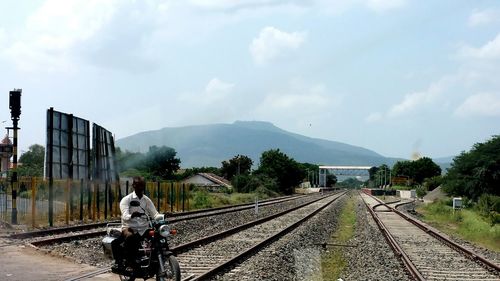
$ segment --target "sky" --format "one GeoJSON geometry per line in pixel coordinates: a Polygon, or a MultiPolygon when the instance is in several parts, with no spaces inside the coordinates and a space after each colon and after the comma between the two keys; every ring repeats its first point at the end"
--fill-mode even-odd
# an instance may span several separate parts
{"type": "Polygon", "coordinates": [[[159,0],[155,1],[107,0],[62,0],[30,1],[2,0],[0,4],[0,91],[0,120],[2,127],[11,126],[8,98],[9,90],[22,88],[22,108],[19,137],[20,152],[27,151],[31,144],[45,144],[46,110],[51,107],[58,111],[70,113],[105,127],[119,139],[139,132],[170,127],[244,121],[268,121],[285,130],[311,137],[343,142],[373,150],[385,156],[409,158],[415,153],[433,158],[457,155],[470,149],[474,143],[483,142],[500,133],[500,1],[418,0],[240,0],[159,0]]]}

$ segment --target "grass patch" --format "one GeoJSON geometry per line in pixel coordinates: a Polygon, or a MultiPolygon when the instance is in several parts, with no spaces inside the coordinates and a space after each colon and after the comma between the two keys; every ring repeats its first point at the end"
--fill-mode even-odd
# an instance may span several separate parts
{"type": "Polygon", "coordinates": [[[453,212],[453,209],[442,201],[436,202],[421,206],[416,210],[423,215],[422,220],[443,232],[451,236],[457,236],[461,238],[475,243],[496,252],[500,252],[500,224],[491,225],[490,222],[479,214],[476,210],[470,209],[464,209],[459,211],[453,212]]]}
{"type": "Polygon", "coordinates": [[[259,200],[263,200],[269,198],[261,194],[257,195],[256,193],[230,193],[232,194],[210,192],[203,190],[198,190],[200,191],[193,192],[192,199],[190,199],[190,205],[195,209],[200,209],[213,208],[231,205],[250,203],[255,202],[255,198],[258,197],[259,200]]]}
{"type": "MultiPolygon", "coordinates": [[[[336,246],[329,246],[326,251],[322,253],[321,270],[321,276],[318,276],[312,280],[318,280],[335,281],[339,278],[342,271],[346,268],[347,264],[346,260],[344,259],[343,252],[344,248],[336,246]]],[[[330,239],[329,243],[336,244],[345,244],[353,237],[355,229],[356,219],[356,207],[354,197],[350,197],[346,202],[339,217],[339,223],[336,230],[330,239]]]]}

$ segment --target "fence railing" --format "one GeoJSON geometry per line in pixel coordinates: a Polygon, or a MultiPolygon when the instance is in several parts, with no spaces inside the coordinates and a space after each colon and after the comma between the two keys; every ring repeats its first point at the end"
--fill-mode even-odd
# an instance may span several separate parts
{"type": "MultiPolygon", "coordinates": [[[[17,200],[17,217],[18,223],[30,226],[34,228],[38,227],[68,224],[78,222],[96,222],[119,218],[121,214],[119,207],[119,203],[122,198],[133,191],[130,181],[110,182],[57,180],[52,183],[52,197],[50,191],[49,181],[39,178],[21,178],[18,183],[17,200]]],[[[190,210],[190,200],[191,196],[189,185],[177,182],[146,182],[145,193],[153,202],[159,212],[180,212],[190,210]]],[[[12,189],[9,182],[5,180],[0,180],[0,220],[10,223],[12,211],[12,189]]]]}

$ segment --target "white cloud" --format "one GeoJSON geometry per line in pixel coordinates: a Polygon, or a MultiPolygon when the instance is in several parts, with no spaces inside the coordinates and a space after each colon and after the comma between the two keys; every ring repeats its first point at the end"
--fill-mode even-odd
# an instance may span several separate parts
{"type": "Polygon", "coordinates": [[[481,93],[468,97],[455,111],[455,115],[460,117],[477,116],[484,116],[495,117],[500,116],[500,94],[485,93],[481,93]]]}
{"type": "Polygon", "coordinates": [[[86,63],[91,65],[126,69],[134,72],[151,67],[153,63],[151,58],[150,47],[156,45],[152,42],[154,32],[162,25],[166,25],[165,21],[169,7],[167,0],[155,2],[146,2],[130,0],[76,0],[72,1],[58,0],[46,0],[35,11],[26,18],[25,23],[19,30],[9,31],[9,44],[0,45],[0,56],[16,65],[20,69],[26,71],[44,71],[49,70],[67,71],[81,67],[86,63]]]}
{"type": "Polygon", "coordinates": [[[432,102],[443,92],[447,89],[450,84],[455,79],[452,77],[445,77],[430,85],[427,90],[424,91],[411,93],[406,95],[401,102],[391,107],[387,114],[388,117],[396,117],[405,114],[414,110],[419,107],[432,102]]]}
{"type": "Polygon", "coordinates": [[[312,123],[324,123],[326,118],[328,118],[334,110],[341,102],[340,98],[329,93],[324,84],[318,84],[308,85],[304,82],[295,80],[283,89],[273,91],[263,98],[250,115],[254,118],[260,120],[271,120],[277,124],[293,123],[297,126],[305,127],[312,123]]]}
{"type": "Polygon", "coordinates": [[[65,71],[72,68],[71,55],[72,48],[90,38],[97,32],[112,18],[115,1],[89,1],[81,0],[75,1],[53,0],[48,0],[41,5],[36,11],[27,18],[24,28],[19,34],[12,34],[13,43],[3,49],[2,55],[16,64],[18,68],[28,71],[41,69],[52,70],[60,69],[65,71]]]}
{"type": "Polygon", "coordinates": [[[494,39],[488,42],[484,45],[480,47],[476,48],[468,46],[464,46],[458,51],[459,56],[467,58],[480,59],[488,60],[489,59],[500,59],[500,32],[494,39]]]}
{"type": "Polygon", "coordinates": [[[6,29],[4,29],[0,27],[0,48],[1,48],[3,44],[7,41],[7,34],[5,30],[6,29]]]}
{"type": "Polygon", "coordinates": [[[290,5],[299,5],[303,4],[303,1],[297,0],[295,1],[291,0],[287,1],[279,0],[241,0],[237,1],[231,0],[190,0],[189,3],[194,6],[199,8],[211,10],[233,10],[253,8],[264,8],[277,6],[290,5]]]}
{"type": "Polygon", "coordinates": [[[407,0],[367,0],[366,5],[371,9],[377,12],[383,12],[394,9],[402,7],[406,4],[407,0]]]}
{"type": "Polygon", "coordinates": [[[249,47],[250,52],[255,62],[262,65],[267,63],[278,57],[284,56],[287,51],[299,48],[305,40],[306,34],[302,32],[295,32],[289,33],[281,31],[274,27],[264,27],[261,31],[258,37],[253,40],[249,47]]]}
{"type": "Polygon", "coordinates": [[[379,112],[376,112],[372,113],[365,118],[365,122],[370,123],[374,123],[382,120],[383,118],[383,114],[379,112]]]}
{"type": "Polygon", "coordinates": [[[218,97],[224,97],[231,92],[234,87],[234,84],[228,83],[227,83],[216,78],[211,79],[205,88],[205,91],[208,97],[213,97],[211,98],[218,97]]]}
{"type": "Polygon", "coordinates": [[[232,93],[235,84],[225,82],[217,78],[213,78],[208,82],[203,91],[196,93],[181,94],[179,97],[179,101],[182,103],[186,103],[192,106],[201,106],[210,108],[214,104],[219,102],[225,99],[228,95],[232,93]]]}
{"type": "Polygon", "coordinates": [[[500,11],[492,9],[485,9],[487,10],[475,11],[469,16],[468,21],[468,25],[472,27],[474,27],[486,25],[500,21],[500,11]]]}
{"type": "Polygon", "coordinates": [[[375,123],[387,118],[396,118],[408,114],[428,105],[435,103],[436,100],[458,80],[458,75],[453,76],[445,76],[436,82],[433,83],[424,91],[410,93],[405,95],[401,102],[394,105],[385,113],[379,112],[374,112],[370,114],[365,118],[365,122],[370,123],[375,123]]]}

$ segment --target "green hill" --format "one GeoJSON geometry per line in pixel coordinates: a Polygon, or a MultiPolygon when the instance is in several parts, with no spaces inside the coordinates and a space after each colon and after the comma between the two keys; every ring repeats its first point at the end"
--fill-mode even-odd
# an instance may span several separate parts
{"type": "Polygon", "coordinates": [[[248,121],[237,121],[232,124],[218,124],[169,128],[164,128],[159,130],[142,132],[116,141],[116,145],[122,149],[135,152],[147,152],[149,147],[153,145],[160,146],[164,145],[174,148],[181,160],[181,166],[185,168],[191,167],[212,166],[219,167],[222,161],[231,158],[237,154],[250,156],[257,165],[261,154],[265,150],[278,148],[285,153],[300,162],[306,162],[327,165],[379,165],[385,163],[390,164],[394,163],[395,159],[385,157],[371,150],[338,142],[312,138],[288,132],[281,129],[268,122],[248,121]]]}

